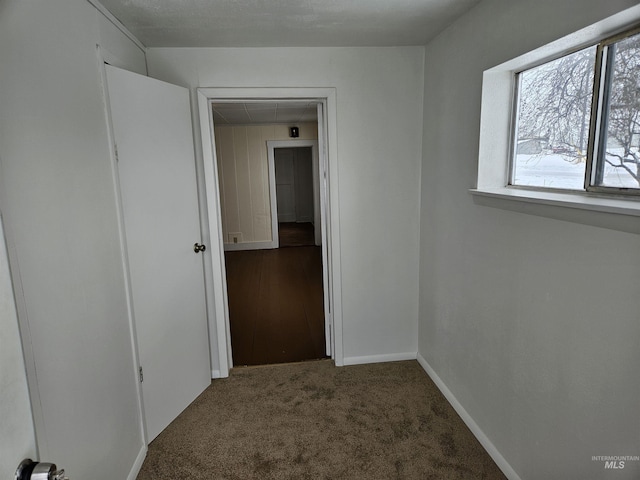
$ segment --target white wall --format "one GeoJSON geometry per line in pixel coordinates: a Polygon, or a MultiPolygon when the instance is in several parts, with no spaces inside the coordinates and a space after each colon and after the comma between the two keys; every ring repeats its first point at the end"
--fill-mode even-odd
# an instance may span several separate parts
{"type": "MultiPolygon", "coordinates": [[[[259,125],[245,126],[221,125],[215,126],[216,148],[221,195],[221,211],[224,243],[232,243],[229,233],[242,233],[242,243],[255,242],[272,242],[270,192],[267,147],[267,141],[276,140],[289,140],[289,125],[259,125]]],[[[299,125],[300,140],[317,139],[317,123],[304,123],[299,125]]]]}
{"type": "Polygon", "coordinates": [[[52,461],[65,468],[70,478],[127,479],[137,456],[143,449],[131,339],[127,313],[114,189],[96,46],[100,44],[131,69],[145,72],[144,54],[112,26],[85,0],[26,1],[4,0],[0,4],[0,180],[0,206],[4,218],[14,278],[18,278],[17,305],[22,327],[30,335],[30,351],[25,352],[30,388],[39,395],[33,409],[39,452],[43,461],[52,461]]]}
{"type": "MultiPolygon", "coordinates": [[[[187,87],[336,87],[337,104],[339,184],[331,187],[339,189],[344,339],[345,361],[373,355],[393,355],[416,351],[418,251],[419,182],[422,109],[423,47],[396,48],[261,48],[214,49],[194,48],[150,48],[147,55],[150,76],[187,87]]],[[[198,131],[198,118],[194,122],[198,131]]]]}
{"type": "Polygon", "coordinates": [[[617,221],[594,212],[575,214],[560,208],[510,206],[512,211],[476,204],[467,190],[476,186],[482,71],[566,35],[636,3],[629,0],[540,0],[484,0],[426,47],[425,91],[421,215],[419,351],[485,434],[523,480],[581,478],[639,478],[640,462],[628,463],[624,470],[605,472],[603,462],[591,462],[592,455],[638,455],[640,451],[640,385],[636,378],[640,357],[640,295],[640,235],[594,225],[617,225],[617,221]]]}

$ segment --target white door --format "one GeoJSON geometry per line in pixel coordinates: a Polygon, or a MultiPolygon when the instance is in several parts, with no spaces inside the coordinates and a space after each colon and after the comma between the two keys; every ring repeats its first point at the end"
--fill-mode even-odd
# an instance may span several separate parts
{"type": "Polygon", "coordinates": [[[13,289],[11,281],[1,213],[0,215],[0,420],[0,478],[14,478],[14,474],[21,460],[28,458],[36,458],[37,451],[24,360],[21,344],[13,289]]]}
{"type": "Polygon", "coordinates": [[[299,147],[294,149],[295,198],[295,210],[296,222],[307,222],[312,223],[314,220],[314,198],[312,152],[312,147],[299,147]]]}
{"type": "Polygon", "coordinates": [[[325,220],[322,223],[321,240],[319,236],[316,228],[316,245],[322,245],[323,284],[325,323],[326,355],[329,356],[335,355],[333,348],[333,313],[329,296],[329,292],[333,292],[332,277],[332,265],[329,261],[331,254],[330,250],[331,246],[330,215],[329,200],[327,196],[328,188],[328,178],[327,174],[328,164],[327,136],[328,126],[328,120],[325,114],[324,104],[320,103],[317,106],[318,128],[318,159],[317,170],[314,169],[319,180],[319,193],[317,199],[316,209],[320,209],[320,216],[325,220]]]}
{"type": "Polygon", "coordinates": [[[135,326],[140,363],[143,370],[142,390],[148,442],[152,440],[209,385],[211,380],[202,255],[194,251],[194,243],[201,243],[192,132],[188,90],[107,65],[106,69],[120,186],[135,326]]]}
{"type": "Polygon", "coordinates": [[[295,187],[294,158],[295,150],[292,148],[279,148],[274,150],[275,166],[276,192],[278,220],[278,222],[296,222],[295,197],[295,187]]]}

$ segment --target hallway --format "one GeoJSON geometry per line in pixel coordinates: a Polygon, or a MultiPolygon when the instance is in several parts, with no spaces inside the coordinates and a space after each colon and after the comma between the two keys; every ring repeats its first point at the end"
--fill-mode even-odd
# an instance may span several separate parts
{"type": "Polygon", "coordinates": [[[235,366],[271,364],[325,358],[325,346],[321,248],[313,245],[269,250],[231,251],[225,253],[233,362],[235,366]]]}

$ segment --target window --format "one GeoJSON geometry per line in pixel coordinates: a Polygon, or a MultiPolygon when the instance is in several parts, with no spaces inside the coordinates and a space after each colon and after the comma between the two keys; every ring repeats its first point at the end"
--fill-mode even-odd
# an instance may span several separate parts
{"type": "Polygon", "coordinates": [[[606,40],[596,45],[517,73],[515,125],[512,143],[513,149],[509,183],[515,186],[615,193],[640,194],[640,28],[606,40]]]}

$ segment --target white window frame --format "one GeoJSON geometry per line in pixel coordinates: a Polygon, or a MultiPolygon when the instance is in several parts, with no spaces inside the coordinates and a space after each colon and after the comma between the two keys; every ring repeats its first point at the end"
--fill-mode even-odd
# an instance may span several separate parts
{"type": "MultiPolygon", "coordinates": [[[[581,192],[587,190],[585,181],[587,168],[585,168],[585,176],[583,179],[583,189],[576,189],[552,187],[548,187],[536,185],[520,185],[514,184],[517,148],[517,139],[520,108],[520,99],[522,80],[522,74],[532,69],[571,55],[587,48],[595,48],[597,44],[592,44],[566,51],[556,57],[548,59],[544,61],[513,73],[514,77],[512,112],[512,117],[510,127],[510,149],[507,186],[529,190],[538,190],[554,192],[581,192]]],[[[594,117],[593,113],[590,118],[590,126],[588,132],[590,142],[591,139],[591,121],[594,117]]],[[[589,146],[587,146],[587,166],[590,162],[589,151],[589,146]]],[[[592,94],[595,90],[595,83],[592,88],[592,94]]],[[[592,109],[594,108],[592,100],[592,109]]]]}
{"type": "MultiPolygon", "coordinates": [[[[640,5],[628,9],[568,36],[485,71],[483,75],[482,100],[477,186],[469,191],[476,196],[564,207],[635,216],[640,216],[640,198],[636,195],[618,194],[611,194],[612,189],[605,187],[591,187],[587,190],[564,190],[510,185],[512,153],[514,149],[513,132],[515,124],[517,73],[532,68],[581,49],[606,41],[614,41],[619,34],[628,35],[633,27],[640,22],[640,5]]],[[[591,133],[589,154],[593,154],[593,137],[591,133]]],[[[585,177],[590,181],[591,169],[585,177]]],[[[501,206],[493,201],[492,206],[501,206]]]]}
{"type": "Polygon", "coordinates": [[[606,186],[598,186],[595,179],[597,163],[602,162],[600,144],[604,137],[603,117],[605,97],[611,73],[604,65],[608,58],[608,47],[629,37],[640,34],[640,25],[613,36],[602,41],[597,45],[593,91],[593,96],[587,155],[587,165],[584,190],[594,192],[609,193],[620,195],[640,195],[640,188],[628,189],[606,186]]]}

